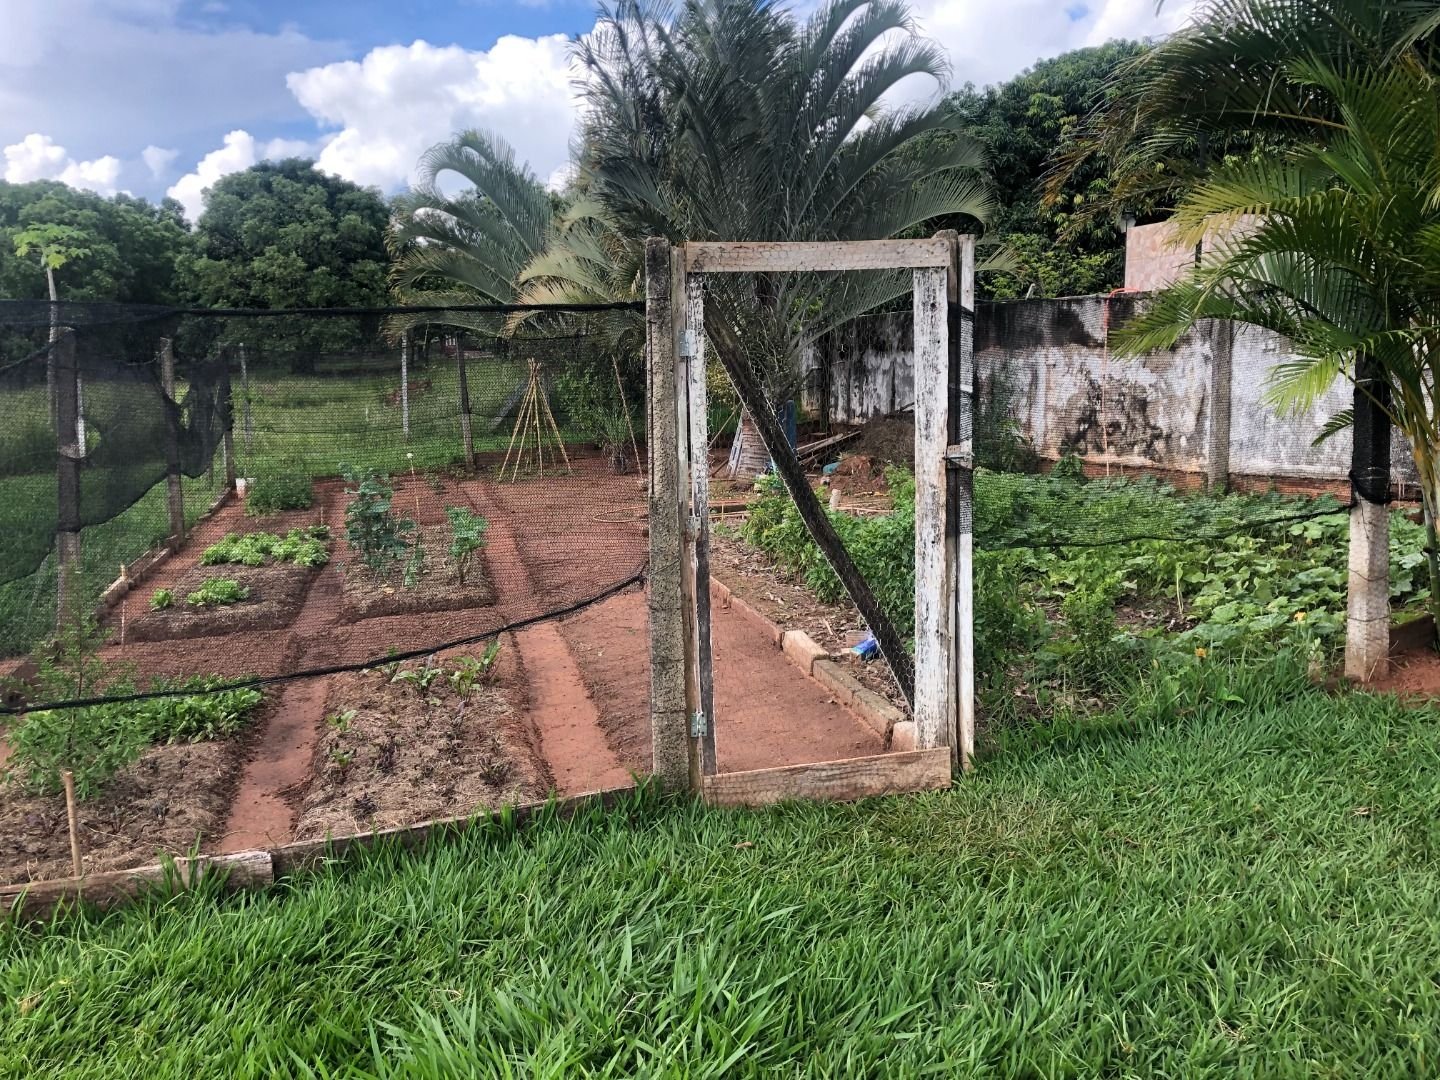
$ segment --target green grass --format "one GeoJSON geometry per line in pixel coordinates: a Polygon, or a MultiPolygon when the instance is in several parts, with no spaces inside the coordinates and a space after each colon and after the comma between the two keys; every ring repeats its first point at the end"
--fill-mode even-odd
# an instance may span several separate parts
{"type": "Polygon", "coordinates": [[[1153,678],[1120,713],[1004,746],[952,792],[838,807],[796,806],[758,813],[712,811],[647,797],[611,814],[513,832],[493,827],[415,855],[389,850],[286,882],[267,894],[224,899],[210,891],[35,931],[0,931],[0,1074],[43,1076],[916,1076],[1425,1076],[1440,1068],[1440,771],[1440,713],[1365,695],[1327,696],[1306,686],[1292,663],[1234,671],[1193,663],[1153,678]]]}

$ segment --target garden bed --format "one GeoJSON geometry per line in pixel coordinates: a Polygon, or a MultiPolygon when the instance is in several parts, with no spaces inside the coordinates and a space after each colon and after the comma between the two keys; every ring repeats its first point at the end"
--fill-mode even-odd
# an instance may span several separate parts
{"type": "MultiPolygon", "coordinates": [[[[127,868],[155,861],[157,854],[181,855],[218,837],[224,828],[228,810],[259,714],[247,730],[233,737],[205,742],[154,746],[113,776],[95,797],[77,803],[85,873],[127,868]]],[[[31,795],[15,780],[0,783],[0,883],[11,884],[66,877],[72,873],[64,794],[31,795]]]]}
{"type": "Polygon", "coordinates": [[[151,607],[129,621],[125,633],[125,640],[138,642],[223,635],[255,630],[273,630],[288,626],[299,612],[316,571],[286,562],[256,567],[237,565],[198,566],[182,574],[174,585],[172,606],[158,609],[151,607]],[[210,580],[219,578],[234,580],[247,594],[244,599],[229,604],[200,606],[189,603],[186,598],[210,580]]]}
{"type": "Polygon", "coordinates": [[[360,620],[385,616],[429,613],[493,606],[496,599],[483,551],[473,552],[467,566],[463,586],[459,581],[455,563],[449,554],[449,531],[444,525],[420,526],[417,533],[427,557],[413,584],[404,584],[404,566],[398,562],[384,574],[376,573],[357,559],[353,550],[344,568],[343,617],[347,620],[360,620]]]}
{"type": "Polygon", "coordinates": [[[492,675],[476,675],[467,683],[463,664],[478,664],[483,653],[472,650],[437,658],[431,666],[421,662],[334,677],[326,702],[325,725],[315,751],[313,777],[299,810],[294,838],[305,840],[452,816],[543,798],[551,787],[532,729],[512,699],[523,692],[523,680],[512,658],[497,659],[492,675]]]}

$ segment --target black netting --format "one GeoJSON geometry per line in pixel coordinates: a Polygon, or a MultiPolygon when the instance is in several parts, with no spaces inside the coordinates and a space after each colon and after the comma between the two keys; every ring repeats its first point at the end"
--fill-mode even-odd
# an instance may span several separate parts
{"type": "Polygon", "coordinates": [[[141,691],[153,677],[269,678],[414,654],[569,609],[638,579],[645,566],[643,325],[634,307],[406,309],[329,312],[215,312],[103,305],[0,302],[0,503],[0,656],[29,653],[53,633],[66,594],[77,615],[98,617],[108,652],[137,669],[141,691]]]}

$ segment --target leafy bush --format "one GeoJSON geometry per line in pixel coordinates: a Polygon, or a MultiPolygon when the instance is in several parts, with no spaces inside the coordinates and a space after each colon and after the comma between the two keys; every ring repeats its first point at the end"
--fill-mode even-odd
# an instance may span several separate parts
{"type": "Polygon", "coordinates": [[[172,607],[174,602],[174,595],[170,589],[156,589],[150,600],[149,605],[152,610],[164,610],[172,607]]]}
{"type": "Polygon", "coordinates": [[[351,499],[346,508],[347,539],[365,566],[378,575],[386,575],[408,552],[407,534],[415,531],[415,523],[410,519],[396,517],[392,511],[393,493],[387,476],[378,472],[357,470],[341,465],[341,471],[347,483],[346,495],[351,499]]]}
{"type": "Polygon", "coordinates": [[[313,501],[313,485],[309,476],[295,473],[270,473],[257,477],[247,493],[245,503],[246,514],[254,516],[292,510],[310,509],[313,501]]]}
{"type": "Polygon", "coordinates": [[[318,525],[302,529],[292,529],[283,538],[274,533],[254,532],[241,535],[230,534],[204,551],[200,560],[202,565],[237,564],[256,567],[272,562],[291,562],[302,567],[313,568],[323,566],[329,561],[328,547],[329,531],[328,526],[318,525]]]}
{"type": "Polygon", "coordinates": [[[455,565],[460,585],[465,584],[465,574],[475,552],[484,547],[488,520],[461,507],[445,506],[445,512],[450,522],[451,538],[449,554],[455,565]]]}
{"type": "Polygon", "coordinates": [[[199,589],[188,594],[186,598],[187,604],[199,607],[232,605],[248,598],[250,590],[233,579],[225,578],[210,578],[205,581],[199,589]]]}

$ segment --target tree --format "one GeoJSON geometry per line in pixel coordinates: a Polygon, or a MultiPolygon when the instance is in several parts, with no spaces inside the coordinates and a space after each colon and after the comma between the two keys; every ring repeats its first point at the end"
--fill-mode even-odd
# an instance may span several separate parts
{"type": "Polygon", "coordinates": [[[167,304],[177,300],[175,262],[190,242],[178,204],[169,199],[158,205],[125,195],[106,198],[49,180],[23,184],[0,183],[0,295],[23,299],[39,299],[50,295],[47,270],[38,255],[39,247],[28,247],[26,255],[17,253],[17,239],[24,233],[41,240],[50,229],[51,245],[66,249],[63,296],[68,300],[167,304]],[[63,234],[68,240],[54,240],[63,234]]]}
{"type": "MultiPolygon", "coordinates": [[[[206,193],[205,208],[196,224],[194,253],[181,261],[181,277],[188,298],[198,305],[223,308],[291,308],[380,307],[387,303],[388,255],[384,238],[390,212],[378,192],[322,172],[309,161],[291,159],[278,162],[265,162],[222,178],[206,193]]],[[[366,337],[359,321],[316,319],[303,324],[254,326],[246,332],[277,347],[293,348],[302,369],[313,351],[356,345],[366,337]]]]}
{"type": "MultiPolygon", "coordinates": [[[[1217,166],[1185,195],[1174,217],[1185,239],[1239,229],[1184,280],[1166,290],[1117,336],[1119,348],[1132,353],[1169,344],[1201,318],[1227,318],[1287,335],[1299,359],[1272,371],[1270,397],[1279,407],[1311,405],[1337,378],[1349,378],[1410,440],[1426,512],[1433,612],[1440,617],[1440,570],[1435,523],[1440,504],[1440,409],[1435,394],[1440,357],[1440,87],[1434,63],[1433,23],[1411,22],[1418,5],[1389,2],[1361,11],[1349,0],[1324,0],[1314,35],[1296,34],[1286,19],[1294,7],[1279,0],[1242,0],[1213,8],[1191,33],[1215,56],[1214,39],[1223,33],[1233,37],[1232,57],[1265,56],[1273,63],[1273,117],[1257,111],[1245,123],[1284,129],[1293,147],[1288,152],[1217,166]],[[1330,37],[1328,53],[1316,47],[1330,37]]],[[[1340,430],[1355,419],[1351,411],[1332,419],[1323,435],[1340,430]]],[[[1255,103],[1247,81],[1236,80],[1238,101],[1255,103]]],[[[1228,114],[1219,101],[1207,106],[1215,116],[1228,114]]],[[[1230,61],[1229,68],[1244,73],[1247,64],[1230,61]]],[[[1184,40],[1177,45],[1184,55],[1195,47],[1184,40]]]]}
{"type": "Polygon", "coordinates": [[[1001,298],[1072,295],[1106,291],[1119,285],[1123,278],[1123,236],[1113,216],[1087,214],[1090,205],[1105,201],[1111,185],[1106,161],[1099,154],[1086,157],[1066,177],[1048,201],[1043,184],[1053,161],[1083,131],[1086,118],[1116,92],[1114,76],[1122,65],[1145,52],[1146,46],[1136,42],[1117,41],[1096,47],[1075,50],[1041,62],[1010,81],[981,90],[968,85],[945,100],[966,131],[983,145],[987,156],[984,174],[993,191],[996,207],[987,229],[1010,253],[1011,268],[981,277],[978,284],[983,295],[1001,298]]]}
{"type": "MultiPolygon", "coordinates": [[[[769,0],[690,0],[673,13],[637,0],[602,7],[597,30],[576,44],[590,114],[580,144],[578,183],[632,243],[649,234],[680,240],[802,241],[887,238],[956,215],[983,222],[994,205],[977,174],[982,154],[951,113],[930,106],[887,107],[888,96],[906,77],[947,75],[941,48],[916,35],[906,6],[896,0],[831,0],[803,23],[769,0]]],[[[785,274],[714,282],[708,296],[718,351],[753,364],[776,401],[794,394],[801,348],[815,337],[909,290],[908,276],[785,274]]]]}

